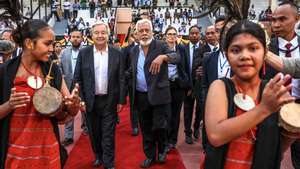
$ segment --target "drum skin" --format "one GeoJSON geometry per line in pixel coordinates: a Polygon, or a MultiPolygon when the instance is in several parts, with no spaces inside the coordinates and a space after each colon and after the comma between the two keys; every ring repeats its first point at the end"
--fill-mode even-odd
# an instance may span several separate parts
{"type": "Polygon", "coordinates": [[[33,97],[33,104],[35,108],[40,114],[51,117],[56,115],[61,110],[63,101],[63,98],[61,94],[58,90],[54,88],[49,86],[46,86],[36,91],[33,97]]]}
{"type": "Polygon", "coordinates": [[[289,132],[296,133],[300,133],[300,104],[294,103],[290,103],[283,106],[280,111],[279,121],[279,125],[283,127],[283,128],[289,132]]]}

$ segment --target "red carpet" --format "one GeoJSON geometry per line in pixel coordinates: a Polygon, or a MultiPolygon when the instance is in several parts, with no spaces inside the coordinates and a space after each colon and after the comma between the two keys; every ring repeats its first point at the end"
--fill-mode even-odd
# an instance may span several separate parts
{"type": "MultiPolygon", "coordinates": [[[[142,148],[142,139],[141,134],[136,137],[132,137],[131,134],[130,119],[129,106],[125,106],[123,111],[119,113],[120,119],[120,123],[117,127],[116,134],[116,150],[115,169],[140,169],[139,165],[145,158],[142,148]]],[[[79,139],[73,149],[70,153],[69,158],[64,169],[94,169],[92,165],[93,159],[94,161],[94,156],[90,144],[89,137],[81,135],[79,139]]],[[[153,165],[150,169],[185,169],[185,168],[180,155],[177,151],[171,151],[168,155],[166,163],[162,165],[158,164],[153,165]]]]}

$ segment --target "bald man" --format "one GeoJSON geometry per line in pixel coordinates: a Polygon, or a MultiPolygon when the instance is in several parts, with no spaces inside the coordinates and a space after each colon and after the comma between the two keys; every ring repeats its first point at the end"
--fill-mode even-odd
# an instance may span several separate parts
{"type": "MultiPolygon", "coordinates": [[[[274,11],[271,22],[272,30],[276,37],[272,39],[269,47],[270,51],[279,56],[283,58],[285,57],[290,58],[299,58],[300,56],[299,49],[300,39],[297,35],[294,30],[295,25],[298,21],[299,18],[297,5],[293,3],[288,1],[284,1],[284,2],[280,4],[274,11]]],[[[295,169],[300,169],[300,143],[296,142],[291,145],[291,152],[292,162],[295,169]]],[[[292,79],[291,83],[293,87],[291,93],[295,98],[300,99],[300,80],[292,79]]],[[[267,66],[266,70],[266,74],[264,76],[265,79],[269,79],[279,72],[272,68],[267,66]]]]}

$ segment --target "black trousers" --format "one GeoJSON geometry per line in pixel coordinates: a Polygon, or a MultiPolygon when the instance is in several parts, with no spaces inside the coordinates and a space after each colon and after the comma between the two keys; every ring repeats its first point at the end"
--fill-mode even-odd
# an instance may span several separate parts
{"type": "Polygon", "coordinates": [[[168,143],[172,144],[176,144],[177,142],[178,133],[180,122],[180,114],[182,105],[184,98],[184,89],[183,89],[175,82],[171,82],[170,80],[170,87],[172,100],[171,105],[171,110],[169,114],[168,115],[168,143]]]}
{"type": "MultiPolygon", "coordinates": [[[[195,101],[196,99],[191,95],[187,96],[186,94],[184,102],[184,122],[185,132],[186,136],[191,136],[193,132],[193,131],[191,128],[193,115],[194,105],[196,103],[195,101]]],[[[195,118],[194,125],[194,130],[199,130],[200,124],[201,119],[202,121],[202,116],[204,116],[200,114],[204,111],[200,111],[200,107],[202,107],[198,104],[196,104],[195,118]]]]}
{"type": "Polygon", "coordinates": [[[147,158],[154,159],[156,158],[156,151],[160,154],[164,153],[166,145],[167,127],[167,116],[169,109],[170,111],[169,104],[165,104],[159,105],[154,106],[149,104],[147,93],[139,92],[137,90],[136,95],[136,103],[139,115],[140,126],[141,128],[143,140],[143,149],[145,154],[147,158]]]}
{"type": "Polygon", "coordinates": [[[137,107],[133,104],[132,87],[130,87],[128,88],[129,92],[130,106],[130,113],[131,125],[132,129],[134,128],[138,128],[138,114],[137,107]]]}
{"type": "Polygon", "coordinates": [[[115,145],[115,132],[117,113],[115,112],[111,112],[107,110],[107,102],[108,98],[107,95],[103,95],[105,96],[95,96],[95,98],[94,107],[92,112],[88,112],[87,115],[88,128],[90,133],[90,137],[92,145],[93,150],[96,156],[98,156],[103,162],[104,167],[114,167],[115,145]]]}
{"type": "Polygon", "coordinates": [[[296,169],[300,169],[300,143],[297,141],[293,143],[290,148],[291,148],[291,156],[293,167],[296,169]]]}
{"type": "Polygon", "coordinates": [[[73,13],[73,17],[76,18],[77,18],[78,14],[78,10],[74,10],[73,13]]]}

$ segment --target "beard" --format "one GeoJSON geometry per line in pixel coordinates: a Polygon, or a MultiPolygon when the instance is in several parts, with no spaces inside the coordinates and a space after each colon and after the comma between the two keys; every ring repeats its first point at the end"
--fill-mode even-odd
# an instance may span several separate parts
{"type": "Polygon", "coordinates": [[[150,45],[151,41],[152,43],[152,38],[151,38],[146,41],[140,40],[141,47],[142,46],[146,46],[150,45]]]}

